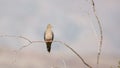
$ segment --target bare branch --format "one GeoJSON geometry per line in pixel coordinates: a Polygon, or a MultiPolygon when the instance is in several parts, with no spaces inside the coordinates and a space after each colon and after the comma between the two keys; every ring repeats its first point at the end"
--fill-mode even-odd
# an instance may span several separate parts
{"type": "Polygon", "coordinates": [[[92,68],[92,66],[91,66],[85,62],[85,61],[74,49],[65,43],[61,41],[55,41],[53,42],[58,42],[64,45],[71,50],[74,54],[78,56],[81,61],[82,59],[82,61],[87,67],[92,68]]]}
{"type": "Polygon", "coordinates": [[[100,58],[101,52],[103,41],[103,32],[101,23],[98,16],[96,12],[94,0],[91,0],[91,4],[93,9],[94,14],[98,22],[99,27],[100,31],[100,35],[99,46],[97,57],[97,64],[99,64],[99,60],[100,58]]]}
{"type": "MultiPolygon", "coordinates": [[[[16,37],[16,38],[21,38],[28,41],[29,42],[27,45],[23,46],[21,48],[19,48],[19,50],[17,50],[17,51],[15,50],[14,52],[15,52],[15,54],[18,54],[19,51],[21,51],[23,48],[30,46],[31,44],[33,44],[33,43],[45,43],[45,42],[48,42],[48,41],[31,41],[31,40],[29,40],[28,38],[22,36],[14,36],[14,35],[0,35],[0,37],[16,37]]],[[[58,42],[66,46],[66,47],[69,48],[72,52],[75,53],[75,55],[77,55],[79,57],[79,59],[81,59],[82,61],[87,67],[92,68],[90,65],[85,62],[85,60],[75,50],[66,44],[67,44],[61,41],[53,41],[53,42],[58,42]]],[[[16,59],[13,61],[16,62],[16,59]]],[[[49,41],[50,42],[50,41],[49,41]]]]}
{"type": "MultiPolygon", "coordinates": [[[[29,43],[25,45],[20,48],[18,49],[20,50],[16,50],[12,51],[16,54],[15,55],[18,55],[18,52],[22,50],[23,48],[27,47],[33,43],[32,41],[25,37],[21,36],[9,35],[0,35],[0,37],[9,37],[16,38],[20,38],[25,40],[29,42],[29,43]]],[[[16,58],[15,58],[12,63],[13,65],[16,61],[16,58]]],[[[16,57],[17,56],[15,56],[15,57],[16,57]]]]}
{"type": "Polygon", "coordinates": [[[0,37],[11,37],[20,38],[25,40],[29,42],[30,43],[32,43],[32,41],[25,37],[21,36],[9,35],[0,35],[0,37]]]}

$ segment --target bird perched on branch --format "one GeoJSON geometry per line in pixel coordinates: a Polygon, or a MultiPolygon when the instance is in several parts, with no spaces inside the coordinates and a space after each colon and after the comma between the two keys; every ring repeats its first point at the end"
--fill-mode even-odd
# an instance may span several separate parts
{"type": "Polygon", "coordinates": [[[54,35],[52,31],[52,27],[49,23],[47,26],[47,28],[44,34],[44,41],[46,42],[47,48],[47,50],[50,54],[51,49],[51,45],[54,37],[54,35]]]}

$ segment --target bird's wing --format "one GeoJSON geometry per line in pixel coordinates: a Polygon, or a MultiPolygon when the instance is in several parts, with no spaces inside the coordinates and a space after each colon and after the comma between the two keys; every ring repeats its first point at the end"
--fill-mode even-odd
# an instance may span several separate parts
{"type": "Polygon", "coordinates": [[[46,34],[46,30],[44,33],[44,40],[46,40],[45,36],[46,34]]]}
{"type": "Polygon", "coordinates": [[[52,31],[52,41],[54,38],[54,33],[52,31]]]}

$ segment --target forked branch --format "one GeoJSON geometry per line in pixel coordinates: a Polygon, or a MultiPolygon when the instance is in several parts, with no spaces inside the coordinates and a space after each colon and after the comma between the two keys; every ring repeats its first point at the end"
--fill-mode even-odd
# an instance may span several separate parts
{"type": "MultiPolygon", "coordinates": [[[[30,46],[32,43],[44,43],[48,41],[32,41],[25,37],[20,36],[8,35],[0,35],[0,37],[10,37],[21,38],[29,42],[27,45],[23,46],[20,48],[19,49],[19,50],[14,52],[17,54],[17,52],[21,50],[26,47],[30,46]]],[[[76,55],[77,55],[80,60],[82,60],[82,61],[87,67],[92,68],[92,66],[91,66],[87,63],[85,61],[74,49],[65,43],[61,41],[52,41],[54,42],[58,42],[64,45],[68,48],[76,55]]],[[[16,61],[16,60],[15,59],[15,61],[16,61]]]]}

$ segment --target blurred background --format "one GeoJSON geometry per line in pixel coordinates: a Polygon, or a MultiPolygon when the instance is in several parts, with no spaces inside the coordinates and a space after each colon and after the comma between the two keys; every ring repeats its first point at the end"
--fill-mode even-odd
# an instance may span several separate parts
{"type": "MultiPolygon", "coordinates": [[[[91,0],[0,0],[0,35],[11,35],[22,36],[27,38],[32,41],[36,41],[43,40],[44,31],[45,31],[47,24],[51,24],[53,28],[53,31],[55,36],[54,40],[62,41],[66,43],[70,46],[83,57],[86,62],[95,68],[96,68],[97,55],[99,43],[99,34],[100,36],[98,24],[93,12],[93,10],[91,4],[91,0]]],[[[52,44],[52,48],[51,53],[47,52],[45,43],[34,43],[27,47],[22,49],[22,50],[17,52],[17,54],[13,51],[16,51],[21,47],[29,43],[29,42],[23,39],[10,37],[0,37],[0,68],[87,68],[77,56],[71,51],[62,44],[56,42],[52,44]]],[[[103,42],[102,51],[100,58],[100,68],[111,68],[109,67],[117,68],[118,62],[119,60],[120,62],[120,30],[119,32],[120,26],[120,0],[94,0],[97,14],[101,22],[103,29],[103,34],[104,38],[103,42]]]]}

